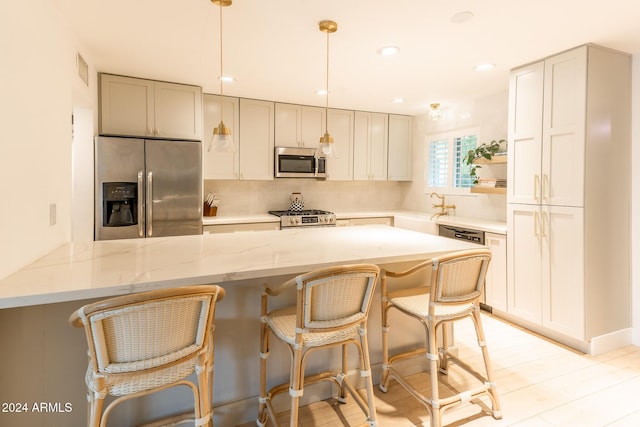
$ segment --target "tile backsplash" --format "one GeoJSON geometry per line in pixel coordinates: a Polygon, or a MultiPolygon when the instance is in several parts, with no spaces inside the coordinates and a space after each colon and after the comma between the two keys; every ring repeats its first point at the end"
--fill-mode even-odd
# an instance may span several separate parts
{"type": "Polygon", "coordinates": [[[218,216],[231,215],[243,215],[265,213],[270,210],[283,210],[289,208],[291,192],[300,192],[304,197],[304,209],[319,209],[333,211],[366,210],[389,210],[402,208],[411,183],[401,182],[337,181],[319,181],[311,179],[277,179],[273,181],[244,181],[204,180],[204,195],[214,191],[220,198],[218,209],[218,216]]]}

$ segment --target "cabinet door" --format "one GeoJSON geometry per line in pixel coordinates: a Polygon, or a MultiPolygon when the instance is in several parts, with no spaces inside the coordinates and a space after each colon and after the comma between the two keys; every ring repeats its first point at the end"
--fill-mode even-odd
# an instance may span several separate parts
{"type": "Polygon", "coordinates": [[[240,159],[240,179],[251,180],[274,180],[274,102],[245,99],[240,99],[240,135],[239,139],[240,159]]]}
{"type": "Polygon", "coordinates": [[[543,206],[541,213],[541,221],[543,248],[542,297],[542,324],[546,327],[580,340],[585,340],[584,258],[584,217],[582,208],[550,206],[543,206]]]}
{"type": "Polygon", "coordinates": [[[154,121],[155,125],[154,132],[155,137],[195,140],[202,140],[202,92],[200,87],[194,86],[162,82],[154,82],[154,121]]]}
{"type": "Polygon", "coordinates": [[[540,204],[541,200],[541,178],[540,174],[542,161],[542,130],[543,106],[544,62],[538,62],[513,71],[510,78],[508,132],[508,164],[507,168],[508,182],[508,203],[540,204]]]}
{"type": "Polygon", "coordinates": [[[329,109],[328,123],[329,131],[333,138],[337,153],[336,157],[327,159],[327,171],[329,180],[341,180],[346,181],[353,180],[354,137],[354,111],[334,109],[329,109]]]}
{"type": "Polygon", "coordinates": [[[507,214],[508,229],[507,234],[507,244],[509,256],[507,262],[507,288],[508,302],[507,311],[523,319],[540,324],[542,319],[542,305],[541,282],[542,259],[541,220],[540,207],[533,205],[519,205],[509,204],[507,214]]]}
{"type": "Polygon", "coordinates": [[[411,116],[389,115],[389,129],[388,152],[388,166],[387,179],[395,181],[412,181],[412,147],[413,121],[411,116]]]}
{"type": "Polygon", "coordinates": [[[154,86],[152,81],[121,76],[100,74],[100,109],[99,132],[102,135],[147,136],[154,136],[154,86]]]}
{"type": "Polygon", "coordinates": [[[387,180],[387,174],[388,129],[388,115],[379,113],[356,112],[355,119],[356,123],[354,141],[354,180],[387,180]]]}
{"type": "Polygon", "coordinates": [[[542,204],[569,206],[583,206],[585,144],[587,47],[583,47],[560,54],[545,60],[544,108],[541,188],[542,204]]]}
{"type": "MultiPolygon", "coordinates": [[[[301,118],[302,122],[301,131],[301,147],[316,148],[319,144],[320,137],[325,133],[325,108],[303,106],[301,110],[301,118]]],[[[329,127],[330,134],[335,138],[333,128],[329,127]]]]}
{"type": "Polygon", "coordinates": [[[205,94],[203,98],[204,133],[203,138],[203,179],[239,179],[239,99],[230,97],[222,97],[222,116],[221,113],[221,101],[220,96],[205,94]],[[213,129],[217,127],[221,119],[224,121],[225,125],[231,129],[232,135],[236,148],[235,152],[220,152],[208,151],[209,144],[213,133],[213,129]]]}
{"type": "Polygon", "coordinates": [[[301,112],[301,105],[279,103],[275,103],[275,143],[277,146],[290,147],[297,147],[301,145],[301,129],[302,125],[301,112]]]}
{"type": "Polygon", "coordinates": [[[507,251],[506,249],[507,243],[505,235],[490,233],[485,233],[485,242],[491,251],[492,257],[487,274],[485,289],[485,302],[490,306],[499,310],[507,311],[507,251]]]}

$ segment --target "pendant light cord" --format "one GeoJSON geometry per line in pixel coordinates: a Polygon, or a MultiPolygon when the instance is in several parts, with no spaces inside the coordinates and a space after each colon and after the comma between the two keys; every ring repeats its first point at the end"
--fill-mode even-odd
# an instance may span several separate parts
{"type": "Polygon", "coordinates": [[[330,33],[327,29],[326,33],[327,35],[327,39],[326,43],[327,47],[326,52],[326,82],[325,115],[325,133],[329,132],[328,131],[328,109],[329,101],[328,103],[329,95],[329,39],[329,35],[330,33]]]}
{"type": "Polygon", "coordinates": [[[220,46],[220,74],[219,78],[220,82],[220,109],[221,123],[223,123],[223,82],[222,78],[223,68],[223,41],[222,36],[223,32],[222,27],[223,23],[222,16],[222,1],[219,4],[219,24],[220,46]]]}

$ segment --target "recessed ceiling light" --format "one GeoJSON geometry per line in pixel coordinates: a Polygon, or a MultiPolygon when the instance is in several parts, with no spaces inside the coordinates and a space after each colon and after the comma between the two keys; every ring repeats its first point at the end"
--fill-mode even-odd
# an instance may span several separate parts
{"type": "Polygon", "coordinates": [[[457,13],[451,17],[451,22],[454,23],[462,23],[466,22],[470,20],[474,17],[473,13],[469,11],[465,11],[457,13]]]}
{"type": "Polygon", "coordinates": [[[315,93],[320,96],[324,96],[327,95],[327,90],[325,89],[319,89],[321,90],[317,90],[315,93]]]}
{"type": "Polygon", "coordinates": [[[399,52],[399,48],[395,46],[386,46],[379,48],[377,51],[378,54],[384,56],[391,56],[395,55],[399,52]]]}
{"type": "Polygon", "coordinates": [[[495,69],[495,64],[491,63],[483,63],[476,65],[474,68],[475,71],[482,72],[492,70],[494,67],[495,69]]]}
{"type": "Polygon", "coordinates": [[[234,78],[230,76],[223,76],[219,79],[223,82],[226,83],[232,83],[236,81],[235,78],[234,78]]]}
{"type": "Polygon", "coordinates": [[[396,98],[391,101],[395,104],[400,104],[406,102],[406,99],[404,98],[396,98]]]}

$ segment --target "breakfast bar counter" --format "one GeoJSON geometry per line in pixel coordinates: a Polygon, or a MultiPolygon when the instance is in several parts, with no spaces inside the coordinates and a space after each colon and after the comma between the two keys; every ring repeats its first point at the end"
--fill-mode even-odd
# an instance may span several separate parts
{"type": "MultiPolygon", "coordinates": [[[[157,238],[104,241],[67,244],[0,281],[0,342],[4,343],[0,357],[0,402],[43,402],[71,410],[52,413],[0,413],[0,425],[50,426],[55,425],[83,425],[86,417],[84,376],[87,360],[84,333],[70,326],[67,320],[72,311],[89,302],[112,296],[177,286],[215,283],[225,287],[226,297],[216,306],[214,405],[215,425],[232,426],[256,419],[259,385],[259,361],[260,301],[263,284],[277,285],[297,274],[326,266],[366,262],[394,269],[414,264],[423,259],[452,251],[478,247],[461,241],[387,226],[372,225],[352,227],[324,227],[157,238]]],[[[186,412],[193,406],[189,392],[178,388],[121,404],[110,417],[111,422],[124,427],[139,425],[146,421],[186,412]]],[[[374,379],[378,380],[382,362],[381,347],[380,293],[377,288],[369,319],[368,334],[374,379]]],[[[282,382],[289,377],[289,355],[284,346],[273,345],[271,351],[268,383],[282,382]]],[[[419,325],[407,324],[397,329],[392,348],[398,348],[422,341],[424,334],[419,325]]],[[[332,349],[319,360],[311,358],[307,367],[312,372],[321,364],[340,365],[340,349],[332,349]]],[[[310,389],[302,400],[329,397],[330,389],[310,389]]],[[[290,305],[296,303],[294,293],[282,295],[274,305],[290,305]]]]}
{"type": "Polygon", "coordinates": [[[463,242],[386,226],[361,226],[357,227],[319,227],[270,231],[104,241],[65,244],[37,261],[0,281],[0,308],[7,308],[106,297],[175,286],[212,283],[220,283],[298,273],[333,265],[364,262],[379,264],[423,259],[447,252],[474,247],[463,242]]]}

